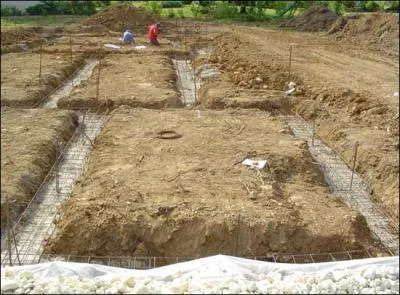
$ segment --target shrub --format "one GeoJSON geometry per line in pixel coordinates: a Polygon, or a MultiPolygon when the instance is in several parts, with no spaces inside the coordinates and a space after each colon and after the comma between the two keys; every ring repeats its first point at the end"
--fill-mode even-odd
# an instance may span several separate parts
{"type": "Polygon", "coordinates": [[[171,10],[169,11],[167,16],[170,18],[174,18],[176,15],[174,10],[171,10]]]}
{"type": "Polygon", "coordinates": [[[207,6],[201,6],[200,9],[200,13],[203,14],[208,14],[210,12],[210,8],[207,6]]]}
{"type": "Polygon", "coordinates": [[[178,17],[183,18],[185,18],[183,9],[177,9],[177,13],[178,17]]]}
{"type": "Polygon", "coordinates": [[[385,11],[395,12],[399,13],[399,1],[385,1],[384,7],[385,11]]]}
{"type": "Polygon", "coordinates": [[[337,15],[342,15],[343,13],[343,5],[342,1],[335,1],[334,6],[334,10],[337,15]]]}
{"type": "Polygon", "coordinates": [[[145,5],[146,5],[147,9],[148,9],[155,14],[160,15],[162,11],[162,6],[160,2],[161,1],[147,1],[145,5]]]}
{"type": "Polygon", "coordinates": [[[368,12],[373,12],[379,10],[379,4],[374,1],[367,1],[364,5],[364,10],[368,12]]]}
{"type": "Polygon", "coordinates": [[[162,1],[161,4],[162,8],[181,8],[183,5],[182,1],[162,1]]]}
{"type": "Polygon", "coordinates": [[[284,12],[287,7],[287,3],[286,3],[282,1],[276,1],[274,4],[274,9],[276,10],[276,14],[278,15],[284,12]]]}
{"type": "Polygon", "coordinates": [[[239,12],[237,8],[237,6],[226,3],[222,3],[215,6],[214,6],[212,10],[210,10],[210,11],[212,15],[215,19],[227,19],[236,18],[239,16],[239,12]]]}
{"type": "Polygon", "coordinates": [[[197,4],[193,3],[190,5],[190,9],[194,17],[197,18],[201,13],[201,6],[197,4]]]}

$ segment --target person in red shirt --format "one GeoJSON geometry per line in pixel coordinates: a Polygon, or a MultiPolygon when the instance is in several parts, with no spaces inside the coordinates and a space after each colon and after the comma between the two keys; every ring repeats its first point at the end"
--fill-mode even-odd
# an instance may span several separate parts
{"type": "Polygon", "coordinates": [[[151,44],[154,45],[160,45],[157,39],[158,37],[159,30],[160,24],[158,23],[154,24],[153,22],[153,24],[149,26],[148,31],[148,38],[151,44]]]}

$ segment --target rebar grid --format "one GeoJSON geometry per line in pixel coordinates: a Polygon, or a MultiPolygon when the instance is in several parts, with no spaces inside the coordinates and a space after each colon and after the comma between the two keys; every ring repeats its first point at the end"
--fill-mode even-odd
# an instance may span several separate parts
{"type": "MultiPolygon", "coordinates": [[[[149,269],[170,264],[194,260],[202,257],[198,256],[194,257],[162,257],[158,256],[142,257],[118,256],[98,256],[70,255],[48,254],[42,254],[39,258],[38,263],[43,263],[55,261],[76,262],[95,264],[135,269],[149,269]]],[[[318,253],[298,254],[278,254],[274,253],[269,255],[261,256],[244,256],[243,258],[279,263],[312,263],[349,260],[367,258],[386,256],[390,256],[392,254],[384,253],[376,253],[366,249],[362,250],[350,250],[335,252],[318,253]]],[[[25,256],[31,257],[29,264],[34,264],[38,258],[37,254],[26,254],[25,256]]],[[[6,261],[3,265],[9,265],[6,261]]]]}
{"type": "Polygon", "coordinates": [[[87,59],[84,64],[75,71],[73,73],[70,77],[65,80],[66,81],[59,86],[56,90],[52,92],[41,100],[40,106],[44,108],[57,108],[57,104],[58,100],[70,94],[73,88],[81,83],[81,81],[86,80],[90,77],[96,65],[98,65],[100,61],[93,59],[87,59]]]}
{"type": "MultiPolygon", "coordinates": [[[[63,88],[66,87],[66,84],[74,85],[75,86],[79,84],[72,84],[74,83],[70,81],[76,76],[86,67],[87,67],[87,63],[84,63],[81,65],[72,73],[65,79],[63,83],[54,89],[49,93],[39,100],[33,107],[50,107],[46,105],[50,99],[50,97],[57,94],[58,92],[63,91],[63,88]]],[[[97,55],[93,54],[86,59],[88,61],[92,61],[92,62],[96,60],[96,56],[97,55]]],[[[67,95],[69,92],[68,93],[64,91],[64,95],[67,95]]]]}
{"type": "Polygon", "coordinates": [[[312,144],[313,134],[312,129],[305,120],[296,116],[287,116],[288,125],[289,125],[295,136],[307,141],[311,155],[321,164],[321,168],[324,174],[325,179],[333,193],[335,193],[341,196],[345,204],[361,213],[365,218],[368,225],[371,231],[391,253],[399,254],[399,240],[397,235],[393,234],[393,230],[390,226],[388,218],[385,215],[373,202],[368,190],[367,186],[360,177],[349,168],[341,158],[322,142],[321,138],[315,137],[312,144]]]}
{"type": "Polygon", "coordinates": [[[178,74],[178,87],[180,88],[182,95],[182,103],[186,106],[191,106],[195,105],[196,101],[195,102],[196,94],[195,96],[196,89],[200,89],[200,81],[195,74],[189,62],[188,64],[188,59],[172,59],[173,63],[178,74]]]}
{"type": "MultiPolygon", "coordinates": [[[[103,123],[103,116],[95,114],[80,114],[80,123],[74,134],[66,146],[63,152],[57,160],[50,172],[51,177],[47,177],[45,183],[43,183],[26,209],[21,216],[14,228],[16,235],[16,245],[12,244],[12,262],[17,263],[16,246],[19,253],[21,264],[29,264],[38,262],[43,251],[45,243],[52,234],[55,228],[55,221],[61,216],[60,207],[68,198],[73,188],[74,183],[82,172],[88,155],[91,149],[92,142],[101,130],[103,123]],[[57,191],[57,185],[56,181],[59,176],[59,183],[62,183],[62,188],[57,191]]],[[[8,250],[2,243],[1,256],[2,264],[6,263],[10,263],[8,250]]]]}

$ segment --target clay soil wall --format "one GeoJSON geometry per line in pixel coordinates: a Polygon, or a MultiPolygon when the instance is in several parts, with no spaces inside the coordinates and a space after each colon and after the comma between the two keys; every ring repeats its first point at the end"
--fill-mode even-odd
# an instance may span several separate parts
{"type": "Polygon", "coordinates": [[[73,63],[71,63],[69,55],[65,54],[42,54],[42,84],[39,89],[40,53],[11,53],[1,56],[1,105],[16,107],[32,107],[37,105],[48,94],[62,84],[64,80],[68,77],[78,68],[84,63],[84,56],[80,55],[73,56],[73,63]]]}
{"type": "Polygon", "coordinates": [[[199,91],[200,101],[201,104],[208,109],[240,108],[255,108],[273,113],[273,114],[286,113],[290,110],[290,104],[289,98],[285,96],[283,91],[263,89],[247,89],[238,87],[228,80],[224,74],[223,76],[205,82],[199,91]]]}
{"type": "Polygon", "coordinates": [[[310,156],[305,142],[294,138],[284,123],[262,111],[252,110],[201,111],[169,110],[130,109],[122,107],[114,110],[101,135],[97,139],[85,173],[81,177],[65,207],[64,213],[55,234],[46,249],[50,253],[101,256],[200,256],[220,253],[234,255],[264,255],[268,253],[302,253],[336,251],[347,249],[359,249],[373,244],[365,222],[358,213],[342,204],[336,197],[328,193],[321,172],[310,156]],[[260,170],[254,170],[240,163],[248,157],[268,160],[267,166],[260,170]],[[173,139],[160,139],[158,135],[167,130],[176,132],[180,137],[173,139]]]}
{"type": "Polygon", "coordinates": [[[176,75],[172,65],[168,57],[160,55],[150,55],[143,53],[131,54],[133,55],[110,54],[105,56],[101,61],[100,83],[99,90],[99,99],[96,98],[97,89],[98,67],[97,65],[92,76],[73,90],[69,97],[61,99],[58,103],[58,107],[64,108],[81,109],[89,109],[93,108],[98,109],[111,109],[121,105],[128,105],[134,107],[159,108],[174,107],[179,104],[177,91],[175,85],[176,75]]]}
{"type": "Polygon", "coordinates": [[[56,159],[56,155],[57,141],[64,142],[68,140],[72,135],[78,123],[77,115],[71,111],[59,110],[37,109],[13,109],[7,108],[2,108],[1,115],[1,202],[2,229],[7,223],[3,222],[5,209],[4,203],[6,195],[9,198],[12,217],[14,221],[30,201],[56,159]]]}

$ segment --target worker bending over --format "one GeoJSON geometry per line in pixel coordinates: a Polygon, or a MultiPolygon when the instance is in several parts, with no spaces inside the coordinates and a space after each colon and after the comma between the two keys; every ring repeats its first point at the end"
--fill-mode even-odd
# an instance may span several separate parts
{"type": "Polygon", "coordinates": [[[158,37],[159,30],[160,26],[160,23],[157,22],[155,25],[153,22],[153,24],[149,26],[148,31],[148,36],[149,42],[153,45],[160,45],[157,39],[158,37]]]}
{"type": "Polygon", "coordinates": [[[128,44],[129,45],[134,43],[133,34],[128,28],[123,34],[122,40],[124,44],[128,44]]]}

